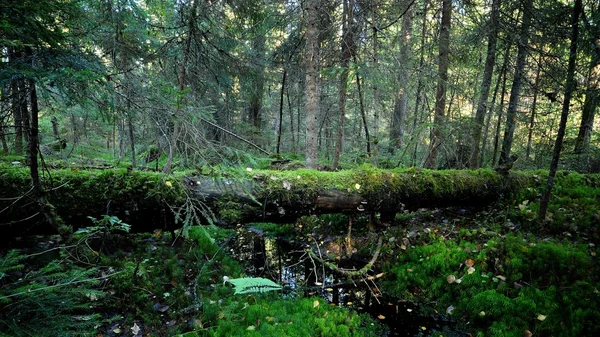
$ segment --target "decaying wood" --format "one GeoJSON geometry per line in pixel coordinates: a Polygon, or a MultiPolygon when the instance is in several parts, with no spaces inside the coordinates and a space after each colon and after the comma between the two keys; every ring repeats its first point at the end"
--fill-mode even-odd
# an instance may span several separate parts
{"type": "MultiPolygon", "coordinates": [[[[393,214],[404,210],[424,207],[485,205],[524,188],[538,186],[543,179],[534,174],[515,172],[504,177],[490,170],[466,171],[373,170],[365,171],[318,172],[310,170],[245,172],[234,177],[188,176],[176,176],[150,172],[118,170],[79,171],[75,169],[50,171],[51,176],[44,176],[43,183],[47,199],[64,222],[75,229],[91,225],[89,216],[100,218],[105,214],[117,216],[135,231],[148,232],[158,228],[174,229],[183,226],[181,212],[190,202],[203,206],[195,208],[214,214],[218,224],[235,224],[249,222],[265,221],[285,223],[306,215],[329,213],[351,213],[380,212],[382,217],[393,219],[393,214]]],[[[30,192],[31,180],[26,169],[12,169],[0,175],[0,227],[7,236],[47,233],[53,231],[44,218],[36,214],[39,210],[32,206],[30,192]]]]}

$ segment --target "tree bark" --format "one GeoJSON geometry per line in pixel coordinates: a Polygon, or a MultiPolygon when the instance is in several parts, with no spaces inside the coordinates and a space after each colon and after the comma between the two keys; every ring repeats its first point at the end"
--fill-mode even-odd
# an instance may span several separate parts
{"type": "Polygon", "coordinates": [[[507,71],[510,58],[510,52],[511,46],[509,42],[506,51],[501,74],[502,78],[502,86],[500,98],[500,102],[498,110],[498,116],[495,129],[494,137],[494,141],[492,162],[491,166],[495,166],[497,162],[498,150],[502,120],[506,91],[507,71]]]}
{"type": "MultiPolygon", "coordinates": [[[[279,157],[280,152],[281,140],[282,129],[283,119],[283,112],[284,98],[285,86],[287,74],[287,69],[284,64],[284,69],[282,77],[281,90],[280,88],[279,120],[278,125],[276,153],[279,157]]],[[[292,129],[292,133],[293,135],[293,131],[292,129]]]]}
{"type": "Polygon", "coordinates": [[[338,170],[339,159],[343,150],[344,127],[346,118],[345,114],[348,76],[349,74],[349,63],[353,53],[354,42],[353,31],[351,27],[353,20],[353,16],[354,0],[343,0],[342,38],[341,41],[341,57],[340,64],[342,71],[340,75],[339,96],[339,117],[338,126],[336,134],[336,142],[332,165],[332,170],[338,170]]]}
{"type": "MultiPolygon", "coordinates": [[[[364,105],[364,97],[361,85],[361,79],[358,72],[356,74],[357,87],[359,98],[359,105],[361,113],[362,120],[365,133],[366,145],[367,157],[371,157],[371,143],[368,125],[367,120],[366,111],[364,105]]],[[[354,62],[358,64],[358,61],[355,54],[354,58],[354,62]]]]}
{"type": "Polygon", "coordinates": [[[554,184],[554,180],[558,166],[564,138],[569,111],[571,98],[575,85],[575,73],[577,53],[577,44],[579,19],[582,9],[582,0],[575,0],[575,4],[573,10],[571,26],[572,26],[570,49],[567,76],[565,90],[558,133],[554,147],[547,183],[546,189],[540,201],[540,206],[538,214],[538,221],[545,221],[552,189],[554,184]]]}
{"type": "Polygon", "coordinates": [[[534,82],[534,90],[533,101],[531,109],[531,114],[528,129],[528,138],[527,142],[525,158],[528,159],[530,158],[531,146],[533,130],[534,129],[536,113],[538,96],[539,92],[539,86],[541,69],[542,55],[540,54],[538,61],[538,65],[534,82]]]}
{"type": "Polygon", "coordinates": [[[306,113],[306,167],[311,168],[315,168],[318,163],[317,123],[319,106],[319,64],[320,60],[319,55],[319,33],[318,28],[320,13],[320,5],[319,0],[306,0],[306,16],[307,20],[305,37],[306,41],[305,61],[306,67],[306,81],[305,79],[306,103],[305,107],[306,113]]]}
{"type": "Polygon", "coordinates": [[[12,108],[15,133],[14,149],[16,154],[18,155],[23,153],[23,115],[22,117],[23,96],[19,83],[18,84],[19,80],[14,80],[11,82],[12,92],[12,108]]]}
{"type": "Polygon", "coordinates": [[[399,60],[400,60],[398,76],[398,89],[396,93],[394,108],[392,115],[392,120],[390,134],[391,140],[390,144],[392,153],[397,149],[401,149],[404,145],[405,130],[407,117],[408,89],[410,61],[410,41],[412,33],[412,25],[413,7],[411,2],[405,1],[406,6],[409,6],[403,16],[400,41],[400,47],[399,60]]]}
{"type": "Polygon", "coordinates": [[[444,118],[446,105],[446,93],[448,78],[449,56],[450,30],[451,24],[452,0],[442,0],[443,7],[442,12],[442,18],[440,30],[439,47],[438,81],[436,93],[436,100],[433,127],[430,138],[429,154],[425,166],[432,169],[436,167],[439,148],[442,142],[442,133],[441,129],[444,122],[444,118]]]}
{"type": "Polygon", "coordinates": [[[500,156],[499,165],[505,165],[510,157],[516,124],[516,115],[519,101],[522,82],[523,79],[529,40],[529,31],[533,6],[533,0],[524,0],[522,9],[523,13],[523,20],[519,40],[517,56],[517,62],[513,80],[507,113],[507,118],[500,156]]]}
{"type": "Polygon", "coordinates": [[[596,46],[597,51],[595,53],[590,65],[587,82],[586,95],[582,112],[582,116],[574,151],[577,154],[587,153],[589,149],[590,138],[593,128],[594,120],[597,108],[600,103],[600,46],[596,46]]]}
{"type": "Polygon", "coordinates": [[[493,0],[490,21],[490,30],[488,38],[487,54],[480,94],[475,117],[472,134],[472,138],[473,146],[469,163],[470,168],[474,169],[478,167],[480,150],[481,137],[488,105],[487,103],[492,80],[492,78],[496,57],[496,43],[499,27],[500,0],[493,0]]]}

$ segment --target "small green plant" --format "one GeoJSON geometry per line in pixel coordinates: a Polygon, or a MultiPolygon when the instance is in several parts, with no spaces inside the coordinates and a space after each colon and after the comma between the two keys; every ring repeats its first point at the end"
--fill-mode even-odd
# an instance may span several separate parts
{"type": "Polygon", "coordinates": [[[235,290],[234,294],[261,293],[280,290],[282,286],[268,279],[257,277],[246,277],[248,278],[227,279],[225,280],[233,285],[235,290]]]}
{"type": "Polygon", "coordinates": [[[78,229],[74,234],[91,234],[97,232],[102,232],[106,233],[111,232],[120,231],[128,233],[130,230],[130,225],[123,222],[119,218],[115,216],[103,215],[104,216],[100,219],[90,216],[87,217],[93,222],[94,226],[86,227],[78,229]]]}

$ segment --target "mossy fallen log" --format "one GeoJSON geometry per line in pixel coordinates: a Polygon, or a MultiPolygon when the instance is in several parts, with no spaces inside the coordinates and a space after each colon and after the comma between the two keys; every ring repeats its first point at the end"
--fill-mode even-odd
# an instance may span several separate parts
{"type": "MultiPolygon", "coordinates": [[[[55,170],[45,173],[43,180],[48,201],[65,223],[76,228],[91,225],[89,216],[100,217],[104,214],[114,215],[132,226],[133,231],[150,231],[160,228],[171,229],[181,227],[185,222],[211,215],[223,223],[233,224],[251,221],[289,222],[303,215],[326,213],[382,212],[392,215],[406,208],[433,207],[456,205],[470,206],[485,205],[528,187],[537,187],[544,181],[543,174],[515,172],[505,176],[490,170],[462,171],[435,171],[408,169],[381,170],[370,167],[362,167],[354,170],[335,172],[323,172],[303,169],[294,171],[248,171],[211,176],[194,175],[190,172],[171,175],[149,172],[118,170],[55,170]]],[[[38,211],[38,205],[28,197],[30,182],[28,170],[11,168],[0,174],[0,228],[8,236],[45,233],[52,231],[38,211]]]]}

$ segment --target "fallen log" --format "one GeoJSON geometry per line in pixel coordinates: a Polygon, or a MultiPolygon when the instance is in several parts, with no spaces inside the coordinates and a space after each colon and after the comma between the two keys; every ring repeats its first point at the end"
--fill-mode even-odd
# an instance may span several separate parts
{"type": "MultiPolygon", "coordinates": [[[[91,225],[89,215],[98,218],[105,214],[117,216],[137,232],[148,232],[159,228],[172,229],[181,227],[184,222],[213,217],[223,224],[234,224],[252,221],[289,222],[305,214],[379,212],[392,215],[405,209],[459,205],[472,206],[488,204],[526,188],[539,186],[544,179],[539,174],[516,172],[507,175],[500,175],[491,170],[461,171],[454,170],[438,171],[408,169],[384,170],[365,167],[354,170],[337,172],[325,172],[303,169],[295,171],[257,171],[215,176],[192,175],[193,173],[169,175],[120,169],[85,171],[79,170],[50,170],[43,178],[47,200],[64,223],[75,229],[91,225]]],[[[9,237],[53,232],[29,195],[30,180],[27,169],[11,168],[0,174],[0,227],[9,237]]]]}

